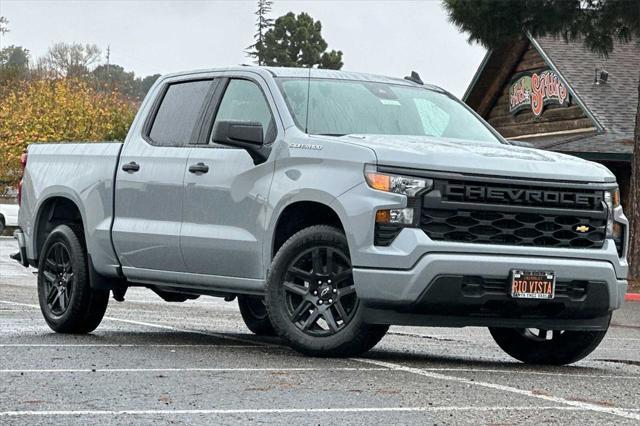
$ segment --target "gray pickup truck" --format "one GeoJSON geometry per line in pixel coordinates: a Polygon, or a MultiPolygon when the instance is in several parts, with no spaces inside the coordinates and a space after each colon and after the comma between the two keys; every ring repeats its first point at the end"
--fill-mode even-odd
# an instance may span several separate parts
{"type": "Polygon", "coordinates": [[[38,268],[38,295],[45,321],[58,333],[86,333],[98,327],[111,294],[121,302],[129,286],[145,286],[170,303],[206,295],[238,300],[244,322],[255,334],[276,334],[301,353],[318,356],[351,356],[372,349],[392,325],[487,326],[498,345],[510,355],[526,363],[570,364],[593,352],[607,332],[613,310],[621,306],[626,289],[628,230],[614,176],[603,166],[566,155],[527,148],[506,141],[462,103],[442,89],[423,83],[416,74],[400,79],[331,70],[241,67],[172,74],[159,79],[144,101],[124,143],[30,144],[21,185],[17,261],[38,268]]]}

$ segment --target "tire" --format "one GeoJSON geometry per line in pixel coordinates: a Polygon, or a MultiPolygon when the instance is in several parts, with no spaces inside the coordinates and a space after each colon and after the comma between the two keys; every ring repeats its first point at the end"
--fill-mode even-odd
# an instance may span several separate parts
{"type": "Polygon", "coordinates": [[[263,298],[247,296],[238,296],[238,305],[244,322],[250,331],[259,336],[273,336],[276,334],[269,318],[263,298]]]}
{"type": "Polygon", "coordinates": [[[0,235],[1,237],[5,229],[5,221],[3,216],[1,214],[0,217],[0,235]]]}
{"type": "Polygon", "coordinates": [[[574,363],[584,358],[594,351],[603,339],[607,331],[578,331],[542,330],[502,328],[489,328],[490,333],[499,347],[512,357],[528,364],[551,365],[562,365],[574,363]],[[546,337],[551,333],[551,338],[546,337]]]}
{"type": "Polygon", "coordinates": [[[346,357],[359,355],[373,348],[382,338],[388,329],[387,325],[375,325],[364,323],[362,316],[362,308],[355,292],[347,242],[344,233],[333,227],[322,224],[303,229],[291,237],[279,250],[275,257],[267,280],[266,303],[268,313],[275,330],[293,349],[305,355],[325,357],[346,357]]]}
{"type": "Polygon", "coordinates": [[[41,250],[38,271],[38,292],[40,307],[45,320],[51,329],[59,333],[70,333],[81,334],[90,332],[96,329],[103,317],[107,307],[109,295],[109,290],[95,290],[90,287],[86,251],[81,239],[82,232],[67,225],[58,225],[48,236],[41,250]]]}

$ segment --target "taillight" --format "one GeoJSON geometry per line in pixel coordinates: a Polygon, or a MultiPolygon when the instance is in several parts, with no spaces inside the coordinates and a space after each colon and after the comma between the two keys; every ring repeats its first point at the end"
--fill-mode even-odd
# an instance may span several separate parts
{"type": "Polygon", "coordinates": [[[17,195],[18,205],[21,205],[22,191],[23,178],[25,169],[27,164],[28,155],[27,152],[23,152],[25,153],[22,153],[20,158],[21,168],[20,181],[19,179],[17,190],[17,195]]]}

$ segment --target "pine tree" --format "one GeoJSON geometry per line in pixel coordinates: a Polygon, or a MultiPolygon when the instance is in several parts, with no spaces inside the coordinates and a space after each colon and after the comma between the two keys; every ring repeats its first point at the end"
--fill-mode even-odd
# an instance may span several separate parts
{"type": "Polygon", "coordinates": [[[303,12],[296,16],[292,11],[276,19],[272,27],[263,35],[263,42],[256,45],[256,52],[261,64],[272,66],[301,67],[312,67],[317,65],[321,68],[338,69],[342,68],[342,52],[333,50],[326,52],[327,44],[321,34],[322,26],[321,21],[316,21],[309,15],[303,12]]]}
{"type": "Polygon", "coordinates": [[[256,17],[256,26],[257,30],[254,36],[255,43],[247,48],[247,55],[256,59],[258,65],[265,65],[258,53],[264,42],[264,35],[273,25],[273,19],[268,17],[272,9],[273,0],[258,0],[258,6],[255,13],[256,17]]]}

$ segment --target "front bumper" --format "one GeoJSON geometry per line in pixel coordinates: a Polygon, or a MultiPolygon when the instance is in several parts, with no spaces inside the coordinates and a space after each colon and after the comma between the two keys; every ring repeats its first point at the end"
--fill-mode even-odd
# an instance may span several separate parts
{"type": "MultiPolygon", "coordinates": [[[[467,325],[544,328],[551,329],[564,329],[607,328],[611,312],[622,304],[627,285],[628,264],[625,258],[627,249],[619,253],[613,240],[607,238],[601,248],[574,248],[473,243],[433,240],[420,228],[404,228],[388,246],[375,245],[374,227],[376,211],[380,209],[403,208],[407,206],[407,198],[401,195],[373,190],[363,183],[342,194],[331,204],[343,220],[349,245],[356,289],[359,297],[371,315],[367,316],[368,321],[377,323],[463,326],[467,325]],[[560,297],[548,302],[512,299],[507,293],[511,269],[555,271],[558,282],[578,282],[587,291],[583,298],[564,299],[560,297]],[[481,293],[468,293],[463,285],[474,280],[501,283],[500,291],[481,293]]],[[[628,222],[620,207],[614,211],[614,220],[625,227],[625,241],[628,241],[628,222]]]]}
{"type": "Polygon", "coordinates": [[[359,298],[368,310],[367,321],[375,323],[451,326],[502,326],[556,329],[606,329],[611,311],[619,307],[623,302],[627,287],[627,280],[617,278],[613,265],[606,261],[518,256],[447,253],[434,253],[423,256],[414,267],[406,270],[374,268],[354,268],[354,279],[359,298]],[[508,293],[512,269],[535,270],[553,270],[556,274],[556,297],[551,300],[531,300],[513,299],[508,293]]]}

